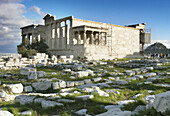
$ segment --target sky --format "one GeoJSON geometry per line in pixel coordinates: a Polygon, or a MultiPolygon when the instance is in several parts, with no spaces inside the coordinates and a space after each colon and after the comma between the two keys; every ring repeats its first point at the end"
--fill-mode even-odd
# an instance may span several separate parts
{"type": "Polygon", "coordinates": [[[132,24],[143,23],[147,24],[146,28],[151,28],[151,35],[152,43],[157,42],[162,42],[168,48],[170,48],[170,22],[169,24],[170,18],[170,0],[113,0],[0,0],[0,52],[16,53],[17,51],[16,46],[21,43],[21,32],[20,27],[32,24],[43,24],[42,18],[48,13],[55,15],[57,19],[68,16],[73,16],[76,18],[95,21],[100,22],[109,23],[117,25],[123,25],[121,26],[132,24]]]}

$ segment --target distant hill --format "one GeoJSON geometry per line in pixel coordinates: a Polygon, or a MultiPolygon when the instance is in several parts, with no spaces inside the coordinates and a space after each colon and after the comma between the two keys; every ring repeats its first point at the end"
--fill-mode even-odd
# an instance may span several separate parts
{"type": "Polygon", "coordinates": [[[166,54],[170,54],[170,48],[169,50],[166,46],[159,42],[157,42],[149,46],[145,49],[145,54],[151,54],[149,53],[154,54],[161,54],[159,53],[166,54]]]}

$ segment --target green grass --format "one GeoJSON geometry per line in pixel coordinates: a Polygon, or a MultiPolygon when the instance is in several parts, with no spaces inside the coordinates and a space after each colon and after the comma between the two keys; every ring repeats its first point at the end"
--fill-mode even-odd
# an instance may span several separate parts
{"type": "Polygon", "coordinates": [[[120,109],[122,110],[125,111],[123,110],[130,111],[134,111],[137,106],[141,105],[145,105],[147,104],[143,101],[145,100],[137,100],[137,101],[130,103],[129,103],[125,105],[123,105],[125,106],[120,109]]]}
{"type": "Polygon", "coordinates": [[[159,112],[158,112],[153,108],[149,109],[148,109],[144,111],[139,111],[139,114],[137,115],[133,115],[136,116],[170,116],[170,111],[167,111],[163,113],[159,112]]]}
{"type": "Polygon", "coordinates": [[[152,82],[156,84],[158,83],[161,84],[166,84],[164,83],[169,84],[170,84],[170,79],[169,78],[166,78],[162,79],[157,79],[152,82]]]}

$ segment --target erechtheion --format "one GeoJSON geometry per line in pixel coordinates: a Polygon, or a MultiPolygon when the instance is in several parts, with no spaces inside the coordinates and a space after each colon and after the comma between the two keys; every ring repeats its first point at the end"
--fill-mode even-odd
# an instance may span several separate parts
{"type": "Polygon", "coordinates": [[[67,56],[72,55],[76,58],[81,57],[79,58],[83,58],[85,57],[89,59],[103,59],[101,58],[108,59],[119,58],[126,57],[130,55],[133,55],[140,52],[140,44],[143,43],[147,43],[147,38],[149,42],[150,40],[150,33],[146,33],[145,30],[145,23],[138,24],[134,25],[122,26],[104,23],[91,21],[87,20],[77,19],[72,16],[67,17],[59,19],[55,19],[55,17],[50,15],[51,14],[47,14],[43,19],[44,19],[44,25],[32,25],[26,26],[21,28],[22,32],[22,42],[24,43],[25,39],[29,39],[30,43],[40,41],[40,39],[44,39],[46,44],[49,46],[48,52],[52,55],[56,55],[58,56],[63,55],[67,56]]]}

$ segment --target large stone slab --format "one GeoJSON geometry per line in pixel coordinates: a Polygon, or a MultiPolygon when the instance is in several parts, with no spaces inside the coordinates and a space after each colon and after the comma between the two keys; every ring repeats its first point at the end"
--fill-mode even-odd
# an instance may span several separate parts
{"type": "Polygon", "coordinates": [[[14,116],[11,112],[7,111],[1,111],[0,109],[0,116],[14,116]]]}
{"type": "Polygon", "coordinates": [[[76,100],[64,99],[59,99],[56,101],[60,102],[69,103],[74,103],[75,101],[76,100]]]}
{"type": "Polygon", "coordinates": [[[129,70],[125,71],[125,72],[128,76],[132,76],[135,75],[135,71],[129,70]]]}
{"type": "Polygon", "coordinates": [[[20,103],[22,105],[28,104],[32,104],[35,97],[35,96],[24,95],[20,95],[15,97],[15,101],[16,103],[20,103]]]}
{"type": "Polygon", "coordinates": [[[128,82],[123,80],[118,80],[114,83],[120,85],[124,85],[128,84],[128,82]]]}
{"type": "Polygon", "coordinates": [[[20,82],[19,84],[9,84],[5,86],[10,90],[8,91],[11,91],[13,93],[22,93],[23,91],[23,86],[20,82]]]}
{"type": "Polygon", "coordinates": [[[96,115],[97,116],[131,116],[132,112],[130,111],[122,111],[118,108],[114,108],[116,109],[111,109],[104,113],[96,115]]]}
{"type": "Polygon", "coordinates": [[[23,75],[28,75],[29,72],[33,71],[37,71],[36,68],[24,67],[23,66],[20,70],[20,74],[23,75]]]}
{"type": "Polygon", "coordinates": [[[76,77],[80,77],[79,78],[88,76],[89,74],[89,72],[87,71],[79,71],[77,72],[76,73],[76,77]]]}
{"type": "Polygon", "coordinates": [[[7,94],[4,90],[0,89],[0,98],[2,98],[6,97],[7,94]]]}
{"type": "Polygon", "coordinates": [[[98,82],[102,80],[102,78],[100,77],[95,77],[97,78],[92,78],[92,79],[94,82],[98,82]]]}
{"type": "Polygon", "coordinates": [[[28,72],[27,78],[30,80],[32,80],[37,79],[38,75],[37,77],[37,72],[35,71],[32,71],[28,72]]]}
{"type": "Polygon", "coordinates": [[[153,107],[158,111],[156,112],[162,112],[162,113],[166,111],[170,111],[170,91],[169,91],[155,95],[155,99],[153,103],[153,107]]]}
{"type": "Polygon", "coordinates": [[[33,91],[32,86],[25,86],[24,89],[25,92],[32,92],[33,91]]]}
{"type": "Polygon", "coordinates": [[[82,109],[80,110],[75,112],[76,114],[81,115],[85,115],[87,111],[87,109],[82,109]]]}
{"type": "Polygon", "coordinates": [[[60,89],[61,88],[65,88],[66,86],[66,82],[64,81],[60,81],[58,82],[59,84],[60,89]]]}
{"type": "Polygon", "coordinates": [[[42,101],[41,104],[42,108],[46,108],[58,106],[64,106],[62,105],[64,104],[53,101],[50,101],[44,100],[46,101],[42,101]]]}
{"type": "Polygon", "coordinates": [[[59,83],[60,82],[52,82],[52,89],[55,90],[60,88],[59,83]]]}
{"type": "Polygon", "coordinates": [[[46,72],[42,71],[38,71],[37,73],[37,77],[43,77],[47,75],[46,72]]]}
{"type": "Polygon", "coordinates": [[[44,91],[50,88],[51,88],[51,82],[49,81],[46,81],[42,82],[38,82],[32,83],[32,87],[37,91],[44,91]]]}
{"type": "Polygon", "coordinates": [[[86,100],[94,98],[94,95],[85,95],[81,96],[77,96],[76,98],[86,100]]]}

